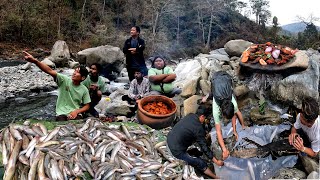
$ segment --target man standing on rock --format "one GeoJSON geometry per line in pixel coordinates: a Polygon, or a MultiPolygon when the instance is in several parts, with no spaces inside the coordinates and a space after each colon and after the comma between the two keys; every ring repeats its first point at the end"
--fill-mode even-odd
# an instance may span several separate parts
{"type": "Polygon", "coordinates": [[[140,27],[136,26],[135,26],[131,28],[130,33],[131,37],[125,41],[123,49],[123,51],[126,56],[126,67],[127,69],[130,82],[134,79],[134,69],[139,69],[143,72],[143,76],[146,76],[148,72],[145,62],[143,54],[143,50],[145,49],[145,43],[143,39],[139,37],[140,31],[140,27]]]}
{"type": "Polygon", "coordinates": [[[59,73],[58,73],[45,64],[36,59],[30,54],[24,51],[23,50],[25,60],[29,62],[33,63],[39,67],[42,71],[52,76],[56,82],[58,86],[59,91],[58,98],[56,105],[56,121],[63,121],[73,119],[81,119],[82,115],[85,111],[89,110],[90,105],[89,104],[91,101],[88,90],[85,86],[80,83],[87,78],[88,72],[86,68],[82,67],[76,68],[71,78],[59,73]]]}
{"type": "Polygon", "coordinates": [[[106,92],[105,83],[104,79],[100,76],[99,75],[101,71],[102,68],[100,64],[96,63],[94,63],[90,66],[90,70],[89,75],[82,83],[84,85],[88,88],[91,100],[90,105],[89,113],[93,116],[95,117],[99,117],[99,113],[94,108],[99,102],[101,100],[102,94],[106,92]]]}

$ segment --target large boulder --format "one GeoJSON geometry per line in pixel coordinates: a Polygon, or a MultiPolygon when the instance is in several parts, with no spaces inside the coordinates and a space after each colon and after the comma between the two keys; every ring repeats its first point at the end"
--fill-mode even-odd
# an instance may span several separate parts
{"type": "Polygon", "coordinates": [[[52,57],[48,57],[43,60],[41,62],[47,65],[52,68],[55,68],[56,67],[55,63],[52,62],[53,58],[52,57]]]}
{"type": "Polygon", "coordinates": [[[58,67],[64,67],[68,65],[68,61],[70,58],[70,54],[69,49],[66,42],[64,41],[59,40],[57,41],[56,41],[51,51],[51,54],[49,59],[58,67]]]}
{"type": "Polygon", "coordinates": [[[207,95],[207,94],[211,93],[211,82],[207,80],[200,80],[199,82],[200,88],[202,92],[203,95],[207,95]]]}
{"type": "Polygon", "coordinates": [[[198,60],[192,60],[190,61],[185,62],[178,64],[178,65],[175,70],[177,77],[174,83],[174,85],[181,88],[182,90],[181,96],[185,96],[186,97],[194,95],[196,93],[198,81],[201,75],[201,66],[198,60]]]}
{"type": "Polygon", "coordinates": [[[230,61],[230,59],[228,55],[222,54],[211,54],[206,56],[209,60],[227,61],[230,61]]]}
{"type": "Polygon", "coordinates": [[[209,54],[219,54],[228,56],[228,54],[225,50],[225,48],[218,48],[220,49],[216,49],[209,52],[209,54]]]}
{"type": "Polygon", "coordinates": [[[236,86],[234,89],[234,93],[236,97],[239,97],[245,95],[250,91],[248,87],[245,85],[238,85],[240,86],[236,86]]]}
{"type": "Polygon", "coordinates": [[[301,102],[304,96],[309,96],[319,99],[319,90],[318,92],[319,84],[319,55],[313,55],[309,58],[310,60],[308,69],[299,73],[291,75],[278,82],[274,83],[271,88],[271,97],[275,100],[287,103],[292,104],[298,108],[301,108],[301,102]]]}
{"type": "Polygon", "coordinates": [[[231,40],[227,42],[224,46],[225,50],[230,57],[235,56],[240,57],[244,50],[245,51],[250,45],[254,44],[252,43],[251,42],[240,39],[236,40],[231,40]]]}
{"type": "Polygon", "coordinates": [[[185,82],[184,86],[182,87],[182,91],[180,95],[184,97],[189,97],[195,94],[196,94],[198,85],[198,83],[200,76],[194,76],[193,78],[192,76],[190,80],[189,78],[189,80],[185,82]]]}
{"type": "Polygon", "coordinates": [[[102,46],[91,48],[86,49],[81,51],[77,53],[78,60],[81,64],[85,64],[90,65],[94,63],[98,63],[104,66],[112,64],[119,74],[124,66],[125,58],[124,54],[119,47],[109,46],[111,45],[104,45],[106,46],[102,46]]]}
{"type": "Polygon", "coordinates": [[[197,102],[198,102],[198,99],[199,101],[202,97],[198,95],[194,95],[184,101],[183,103],[184,109],[183,116],[185,116],[191,113],[196,113],[197,110],[199,106],[197,102]]]}
{"type": "Polygon", "coordinates": [[[302,164],[304,167],[307,173],[309,174],[314,171],[318,171],[319,169],[319,161],[315,159],[317,158],[312,158],[308,156],[300,156],[300,157],[302,164]]]}

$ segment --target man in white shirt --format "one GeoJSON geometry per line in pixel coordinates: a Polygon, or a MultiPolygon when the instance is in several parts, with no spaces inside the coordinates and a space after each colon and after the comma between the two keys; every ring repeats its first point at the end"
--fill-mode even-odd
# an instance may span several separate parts
{"type": "Polygon", "coordinates": [[[299,151],[303,152],[312,157],[315,157],[318,153],[320,149],[320,132],[319,107],[318,102],[314,99],[310,97],[306,97],[302,102],[302,112],[297,115],[296,121],[293,126],[291,130],[291,134],[289,136],[289,143],[295,147],[299,151]],[[302,139],[297,132],[297,129],[302,129],[303,132],[307,135],[309,140],[311,143],[311,149],[310,147],[306,147],[305,144],[302,139]]]}

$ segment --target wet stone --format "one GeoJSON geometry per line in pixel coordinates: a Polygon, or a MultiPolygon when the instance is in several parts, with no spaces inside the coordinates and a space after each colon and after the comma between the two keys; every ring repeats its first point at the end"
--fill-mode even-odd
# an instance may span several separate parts
{"type": "Polygon", "coordinates": [[[280,117],[280,114],[276,111],[268,109],[265,109],[265,114],[260,114],[259,109],[260,108],[253,108],[250,113],[250,117],[254,124],[265,125],[278,125],[282,123],[282,121],[280,117]]]}
{"type": "Polygon", "coordinates": [[[272,178],[275,179],[305,179],[307,177],[305,172],[302,171],[296,168],[284,168],[280,169],[279,175],[278,175],[272,178]]]}

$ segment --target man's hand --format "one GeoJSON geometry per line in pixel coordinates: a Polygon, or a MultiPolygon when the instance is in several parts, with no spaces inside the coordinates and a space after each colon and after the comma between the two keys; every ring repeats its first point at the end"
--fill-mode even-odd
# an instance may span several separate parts
{"type": "Polygon", "coordinates": [[[29,62],[33,63],[37,62],[37,58],[36,60],[32,55],[25,51],[23,51],[25,60],[29,62]]]}
{"type": "Polygon", "coordinates": [[[223,166],[224,164],[225,163],[221,160],[219,160],[214,157],[213,156],[212,161],[219,166],[223,166]]]}
{"type": "Polygon", "coordinates": [[[76,118],[78,114],[76,110],[74,111],[73,111],[68,115],[68,119],[75,119],[76,118]]]}
{"type": "Polygon", "coordinates": [[[223,151],[223,160],[224,160],[228,158],[230,153],[229,153],[228,149],[224,148],[222,149],[223,151]]]}
{"type": "Polygon", "coordinates": [[[89,88],[94,91],[98,90],[98,86],[94,84],[91,84],[89,88]]]}
{"type": "Polygon", "coordinates": [[[209,96],[209,94],[207,94],[207,95],[202,97],[201,102],[204,103],[206,102],[209,96]]]}
{"type": "Polygon", "coordinates": [[[297,137],[298,137],[300,136],[296,133],[291,133],[289,136],[289,144],[292,145],[293,145],[296,138],[297,137]]]}
{"type": "Polygon", "coordinates": [[[293,145],[297,150],[302,151],[305,149],[303,143],[303,139],[302,138],[298,136],[298,137],[295,138],[293,142],[293,145]]]}
{"type": "Polygon", "coordinates": [[[127,49],[132,53],[130,54],[135,54],[136,52],[136,48],[131,48],[127,49]]]}

